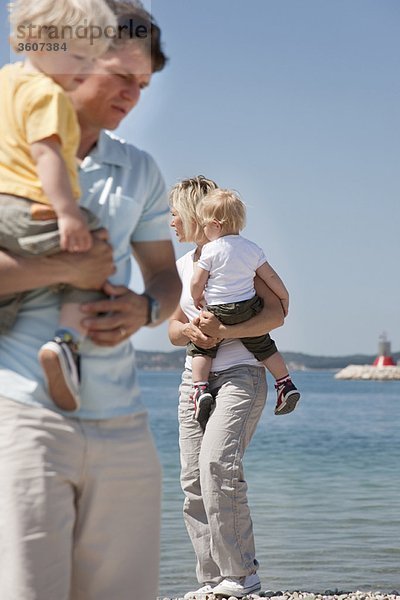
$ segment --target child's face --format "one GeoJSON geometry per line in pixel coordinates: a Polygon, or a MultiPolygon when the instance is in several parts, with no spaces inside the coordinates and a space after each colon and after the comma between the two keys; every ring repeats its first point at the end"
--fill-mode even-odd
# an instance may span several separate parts
{"type": "MultiPolygon", "coordinates": [[[[95,60],[90,52],[89,44],[79,43],[68,41],[66,50],[47,50],[45,49],[30,53],[29,58],[36,68],[48,75],[66,91],[72,91],[82,82],[93,69],[95,60]]],[[[51,45],[54,49],[55,44],[51,45]]]]}

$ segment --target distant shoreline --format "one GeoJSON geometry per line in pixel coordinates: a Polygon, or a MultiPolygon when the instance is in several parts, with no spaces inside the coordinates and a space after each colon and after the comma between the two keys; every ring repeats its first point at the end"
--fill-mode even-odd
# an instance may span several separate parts
{"type": "MultiPolygon", "coordinates": [[[[291,371],[300,370],[308,371],[319,370],[331,370],[333,371],[343,369],[349,365],[372,365],[377,355],[367,355],[361,354],[342,356],[317,356],[293,352],[282,352],[283,355],[291,371]]],[[[182,370],[184,365],[185,357],[185,349],[181,349],[173,351],[167,352],[148,351],[136,350],[136,359],[138,368],[147,371],[167,371],[182,370]]],[[[400,352],[391,354],[395,362],[400,361],[400,352]]]]}

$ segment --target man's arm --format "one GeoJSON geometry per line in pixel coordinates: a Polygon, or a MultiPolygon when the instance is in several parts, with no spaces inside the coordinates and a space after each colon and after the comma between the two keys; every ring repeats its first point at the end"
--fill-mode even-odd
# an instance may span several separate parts
{"type": "Polygon", "coordinates": [[[252,337],[262,335],[269,332],[274,329],[283,325],[284,319],[283,309],[279,299],[260,278],[255,277],[255,286],[257,294],[263,299],[264,303],[263,309],[259,314],[244,322],[239,324],[227,326],[222,324],[215,316],[208,312],[201,313],[199,327],[202,331],[208,335],[227,339],[231,338],[252,337]]]}
{"type": "MultiPolygon", "coordinates": [[[[145,292],[159,301],[161,309],[159,322],[163,321],[170,316],[179,301],[182,288],[181,282],[176,267],[174,249],[171,241],[165,240],[166,241],[148,242],[137,242],[133,244],[133,253],[141,271],[143,277],[145,288],[145,292]]],[[[145,298],[145,317],[147,320],[147,312],[148,304],[145,298]]]]}
{"type": "MultiPolygon", "coordinates": [[[[107,283],[103,290],[112,297],[108,300],[103,300],[82,305],[82,311],[88,316],[83,320],[83,324],[88,330],[88,335],[95,344],[102,346],[114,346],[132,335],[147,323],[148,311],[148,302],[147,298],[130,290],[124,286],[113,286],[107,283]],[[100,313],[110,313],[105,316],[100,313]]],[[[178,303],[181,291],[181,284],[175,265],[175,258],[172,243],[168,240],[163,241],[139,242],[133,243],[133,254],[137,261],[143,277],[146,293],[155,298],[160,303],[160,318],[155,325],[159,324],[170,315],[178,303]]]]}
{"type": "Polygon", "coordinates": [[[107,242],[107,232],[103,230],[94,234],[94,244],[89,252],[73,255],[69,253],[63,252],[50,256],[30,257],[22,257],[0,251],[0,294],[5,295],[28,291],[42,287],[46,287],[61,283],[68,284],[83,289],[100,289],[106,280],[115,270],[113,263],[112,249],[107,242]]]}

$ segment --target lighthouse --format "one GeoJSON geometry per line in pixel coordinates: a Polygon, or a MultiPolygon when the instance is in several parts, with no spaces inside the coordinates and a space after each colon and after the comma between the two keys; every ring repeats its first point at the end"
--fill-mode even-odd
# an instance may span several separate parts
{"type": "Polygon", "coordinates": [[[335,374],[335,379],[348,379],[371,380],[379,380],[383,381],[395,380],[400,381],[400,364],[396,366],[391,355],[391,345],[384,332],[379,338],[378,349],[378,355],[372,365],[349,365],[335,374]]]}
{"type": "Polygon", "coordinates": [[[379,338],[378,349],[378,355],[374,361],[372,366],[378,367],[382,367],[395,366],[395,363],[391,355],[391,345],[387,338],[386,333],[382,333],[379,338]]]}

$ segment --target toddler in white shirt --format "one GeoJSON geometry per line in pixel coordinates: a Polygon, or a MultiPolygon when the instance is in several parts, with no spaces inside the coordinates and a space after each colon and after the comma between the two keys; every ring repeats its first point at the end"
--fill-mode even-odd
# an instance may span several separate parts
{"type": "MultiPolygon", "coordinates": [[[[288,313],[289,294],[280,277],[268,263],[262,249],[254,243],[239,235],[245,224],[246,211],[245,206],[236,193],[230,190],[217,188],[200,200],[197,209],[198,218],[209,242],[203,246],[200,258],[194,269],[191,285],[191,292],[196,308],[202,308],[205,300],[206,309],[211,312],[224,324],[230,325],[246,321],[262,310],[262,300],[256,294],[254,286],[254,278],[257,274],[280,299],[285,317],[288,313]]],[[[283,358],[269,334],[255,337],[241,338],[242,344],[261,361],[274,377],[276,381],[277,399],[275,410],[276,415],[291,413],[300,399],[300,394],[292,381],[283,358]]],[[[209,390],[208,380],[212,359],[217,354],[218,346],[205,350],[190,342],[187,348],[188,354],[193,357],[192,367],[194,391],[195,417],[204,427],[213,406],[214,400],[209,390]]]]}

